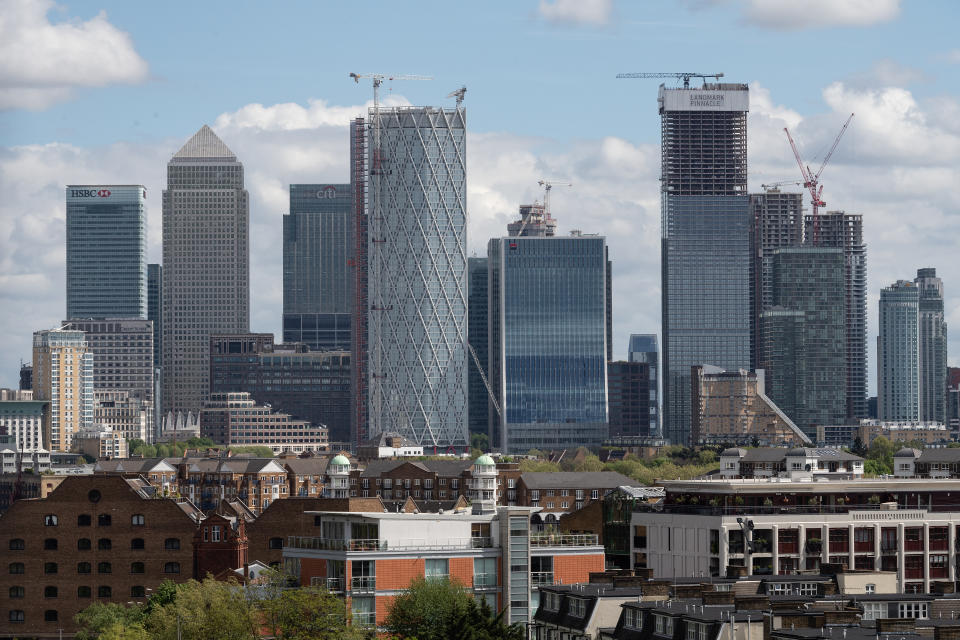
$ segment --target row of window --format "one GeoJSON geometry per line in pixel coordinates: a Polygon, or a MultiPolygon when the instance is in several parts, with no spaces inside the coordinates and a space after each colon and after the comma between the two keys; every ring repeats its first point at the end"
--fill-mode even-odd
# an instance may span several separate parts
{"type": "MultiPolygon", "coordinates": [[[[112,525],[112,516],[108,514],[99,514],[97,517],[97,526],[103,527],[112,525]]],[[[77,526],[92,526],[92,517],[88,514],[80,514],[77,518],[77,526]]],[[[48,514],[44,516],[44,526],[58,526],[59,522],[58,516],[54,514],[48,514]]],[[[135,514],[131,516],[131,525],[136,526],[144,526],[145,522],[145,518],[143,514],[135,514]]]]}
{"type": "MultiPolygon", "coordinates": [[[[9,550],[16,551],[22,551],[26,549],[26,540],[19,538],[14,538],[9,540],[9,550]]],[[[164,541],[164,550],[179,550],[181,547],[179,538],[166,538],[164,541]]],[[[43,545],[43,550],[58,550],[58,538],[45,538],[43,545]]],[[[112,550],[112,540],[108,538],[101,538],[97,540],[97,546],[98,550],[112,550]]],[[[130,540],[130,549],[135,550],[141,550],[145,549],[145,540],[142,538],[134,538],[130,540]]],[[[92,541],[88,538],[81,538],[77,540],[77,550],[88,550],[92,549],[92,541]]]]}
{"type": "MultiPolygon", "coordinates": [[[[26,591],[25,587],[21,586],[11,586],[8,593],[10,599],[24,599],[26,591]]],[[[49,599],[59,598],[59,589],[55,586],[46,586],[44,589],[44,598],[49,599]]],[[[88,598],[92,597],[92,589],[88,586],[79,586],[77,589],[77,598],[88,598]]],[[[146,597],[146,588],[143,586],[132,586],[130,592],[130,597],[146,597]]],[[[110,598],[112,594],[112,588],[109,586],[100,586],[98,589],[98,597],[110,598]]]]}
{"type": "MultiPolygon", "coordinates": [[[[9,573],[13,575],[22,575],[26,573],[26,567],[24,563],[20,562],[13,562],[8,565],[9,573]]],[[[167,574],[180,574],[180,563],[176,562],[166,562],[164,566],[163,572],[167,574]]],[[[58,563],[54,562],[45,562],[43,566],[43,574],[58,574],[58,563]]],[[[88,574],[92,573],[92,564],[88,562],[79,562],[77,565],[77,574],[88,574]]],[[[109,562],[101,562],[97,564],[97,572],[101,574],[108,574],[112,573],[112,564],[109,562]]],[[[140,574],[145,573],[145,566],[143,562],[135,562],[130,564],[130,573],[135,574],[140,574]]]]}

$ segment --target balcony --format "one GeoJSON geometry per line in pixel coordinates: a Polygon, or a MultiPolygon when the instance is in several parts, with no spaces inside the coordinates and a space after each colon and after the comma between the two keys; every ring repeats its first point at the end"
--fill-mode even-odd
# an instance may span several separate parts
{"type": "MultiPolygon", "coordinates": [[[[410,551],[424,550],[437,551],[480,549],[492,547],[492,539],[488,537],[457,538],[429,540],[421,539],[401,539],[393,541],[389,541],[374,539],[353,539],[347,540],[305,536],[289,536],[286,547],[296,549],[342,551],[410,551]]],[[[596,540],[596,536],[591,536],[596,540]]]]}
{"type": "Polygon", "coordinates": [[[325,578],[321,577],[311,578],[311,586],[325,586],[328,591],[335,592],[343,592],[345,589],[345,579],[341,577],[329,577],[325,578]]]}
{"type": "Polygon", "coordinates": [[[484,573],[482,574],[475,574],[473,578],[473,587],[476,589],[489,588],[493,588],[497,587],[497,573],[484,573]]]}
{"type": "Polygon", "coordinates": [[[351,578],[351,591],[356,592],[372,592],[376,590],[376,576],[359,576],[351,578]]]}
{"type": "Polygon", "coordinates": [[[375,612],[352,612],[352,620],[354,625],[360,627],[373,627],[376,623],[376,616],[375,612]]]}
{"type": "Polygon", "coordinates": [[[530,543],[531,547],[543,547],[572,546],[579,547],[599,545],[597,534],[561,534],[545,533],[543,534],[535,534],[530,536],[530,543]]]}
{"type": "Polygon", "coordinates": [[[532,586],[536,587],[554,585],[554,573],[552,572],[531,572],[531,578],[532,586]]]}

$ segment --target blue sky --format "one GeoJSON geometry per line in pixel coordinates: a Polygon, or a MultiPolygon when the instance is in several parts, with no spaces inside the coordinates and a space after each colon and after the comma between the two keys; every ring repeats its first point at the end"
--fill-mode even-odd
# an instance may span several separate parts
{"type": "MultiPolygon", "coordinates": [[[[371,97],[369,82],[357,86],[347,77],[350,71],[432,75],[435,80],[387,84],[385,98],[418,104],[453,104],[443,96],[463,84],[467,85],[469,247],[482,256],[487,238],[503,233],[519,204],[539,197],[537,178],[566,178],[575,184],[552,199],[562,232],[575,228],[608,235],[614,267],[614,355],[623,357],[629,332],[659,332],[659,126],[655,80],[616,80],[618,71],[723,71],[728,81],[751,82],[750,186],[798,176],[782,129],[789,125],[806,157],[822,155],[851,111],[858,112],[824,177],[827,207],[862,212],[866,219],[872,351],[879,288],[933,265],[946,281],[948,321],[960,328],[960,266],[954,258],[960,225],[960,49],[955,36],[960,4],[946,0],[521,0],[476,3],[432,2],[169,2],[0,0],[0,192],[0,362],[0,387],[14,384],[19,358],[29,358],[31,331],[55,325],[64,313],[64,184],[75,183],[142,183],[148,186],[150,260],[160,261],[160,204],[166,161],[197,128],[208,122],[244,162],[251,199],[252,249],[252,330],[279,331],[280,227],[289,183],[346,180],[347,120],[362,113],[371,97]]],[[[960,340],[951,340],[951,353],[960,356],[960,340]]]]}

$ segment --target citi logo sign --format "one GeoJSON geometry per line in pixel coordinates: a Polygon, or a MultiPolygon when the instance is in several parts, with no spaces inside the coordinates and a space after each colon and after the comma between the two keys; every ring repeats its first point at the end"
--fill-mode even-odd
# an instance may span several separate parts
{"type": "Polygon", "coordinates": [[[337,194],[336,193],[336,188],[332,186],[328,186],[316,192],[316,198],[321,199],[335,199],[337,194]]]}
{"type": "Polygon", "coordinates": [[[111,191],[104,189],[99,190],[81,189],[73,189],[69,192],[71,197],[100,197],[104,198],[111,196],[111,191]]]}

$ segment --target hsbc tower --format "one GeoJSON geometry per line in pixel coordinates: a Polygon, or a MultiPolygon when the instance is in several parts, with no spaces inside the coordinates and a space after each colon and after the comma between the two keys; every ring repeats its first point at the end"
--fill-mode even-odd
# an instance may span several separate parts
{"type": "Polygon", "coordinates": [[[147,318],[147,304],[146,188],[142,185],[67,185],[66,194],[66,318],[147,318]]]}

